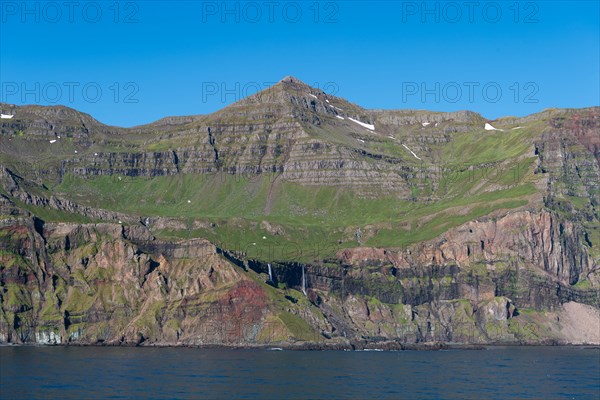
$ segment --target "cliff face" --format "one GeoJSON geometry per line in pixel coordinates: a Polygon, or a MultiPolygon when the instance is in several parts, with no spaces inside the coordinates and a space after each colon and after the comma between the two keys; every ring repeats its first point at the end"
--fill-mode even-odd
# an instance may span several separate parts
{"type": "MultiPolygon", "coordinates": [[[[224,259],[210,242],[201,239],[171,243],[157,241],[142,228],[128,228],[115,224],[74,225],[70,224],[43,224],[38,219],[2,228],[3,266],[1,277],[3,283],[0,336],[2,342],[139,344],[145,342],[171,344],[238,344],[283,341],[293,332],[300,338],[314,336],[313,328],[299,332],[303,321],[271,300],[273,289],[224,259]]],[[[290,302],[288,307],[299,313],[299,308],[290,302]]]]}
{"type": "Polygon", "coordinates": [[[406,344],[433,341],[472,343],[503,343],[576,342],[581,339],[567,327],[555,326],[556,318],[568,315],[563,303],[589,314],[585,323],[593,325],[599,302],[597,264],[572,238],[572,224],[563,225],[551,213],[534,214],[523,212],[484,222],[472,222],[445,234],[442,238],[401,251],[367,248],[340,250],[334,265],[271,263],[272,281],[268,280],[268,264],[243,260],[200,238],[170,243],[156,239],[144,227],[127,227],[117,224],[45,224],[39,219],[21,219],[1,229],[2,247],[0,338],[2,342],[143,344],[228,345],[282,344],[306,340],[343,345],[349,340],[375,342],[394,340],[406,344]],[[508,233],[513,228],[521,231],[515,235],[508,233]],[[573,280],[589,284],[570,285],[573,280]]]}
{"type": "Polygon", "coordinates": [[[568,213],[570,217],[590,220],[596,218],[598,213],[597,208],[600,203],[600,173],[599,175],[600,154],[600,114],[596,113],[587,116],[577,113],[573,115],[553,118],[549,122],[549,127],[536,143],[535,148],[540,160],[538,170],[549,175],[548,180],[547,195],[545,201],[548,206],[568,213]],[[571,198],[577,198],[586,199],[574,204],[565,200],[571,198]]]}
{"type": "Polygon", "coordinates": [[[523,118],[505,118],[492,122],[500,131],[485,132],[483,116],[470,112],[445,113],[367,110],[287,77],[277,85],[210,115],[169,118],[131,129],[105,126],[91,117],[63,107],[1,106],[16,116],[0,124],[0,342],[27,343],[234,345],[294,345],[308,342],[331,347],[400,346],[424,342],[493,343],[600,343],[600,220],[598,212],[600,188],[600,110],[550,110],[523,118]]]}
{"type": "MultiPolygon", "coordinates": [[[[30,106],[18,108],[17,119],[1,121],[0,128],[8,156],[28,157],[32,151],[32,141],[45,141],[44,148],[33,154],[31,175],[59,182],[68,174],[78,177],[111,176],[141,177],[174,176],[180,174],[208,174],[220,172],[233,175],[252,176],[271,174],[291,183],[324,187],[352,187],[367,196],[382,187],[404,197],[409,197],[415,183],[413,178],[424,172],[432,174],[435,168],[424,165],[399,144],[404,143],[419,154],[421,160],[431,158],[431,144],[448,142],[452,134],[483,126],[484,119],[477,114],[469,112],[447,113],[408,112],[404,113],[366,110],[343,99],[328,95],[293,78],[286,78],[277,85],[210,115],[185,118],[167,118],[156,123],[129,129],[104,126],[89,116],[63,107],[47,108],[30,106]],[[413,135],[399,134],[398,128],[410,128],[413,135]],[[415,126],[423,128],[423,121],[430,121],[428,128],[414,131],[415,126]],[[377,129],[368,129],[363,125],[377,123],[377,129]],[[57,141],[51,144],[52,152],[47,151],[49,140],[57,141]]],[[[30,166],[25,165],[20,168],[28,173],[30,166]]]]}
{"type": "Polygon", "coordinates": [[[407,285],[400,290],[390,287],[390,280],[377,286],[387,288],[382,293],[388,303],[400,302],[414,306],[431,301],[459,299],[467,299],[475,303],[503,295],[520,307],[551,310],[568,301],[576,301],[597,307],[599,301],[597,290],[579,290],[583,285],[575,285],[579,282],[588,282],[590,287],[598,287],[598,261],[589,254],[586,245],[579,241],[580,236],[573,225],[548,212],[532,213],[524,210],[484,221],[473,221],[447,232],[438,239],[416,245],[401,251],[365,248],[346,249],[340,252],[338,257],[345,263],[365,269],[380,263],[382,275],[386,272],[407,285]],[[418,277],[424,277],[426,282],[419,282],[418,277]]]}

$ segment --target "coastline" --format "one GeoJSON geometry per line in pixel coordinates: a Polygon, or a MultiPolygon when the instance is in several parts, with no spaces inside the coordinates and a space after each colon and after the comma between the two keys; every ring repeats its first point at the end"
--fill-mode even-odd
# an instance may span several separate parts
{"type": "Polygon", "coordinates": [[[503,343],[481,344],[452,343],[444,342],[402,343],[393,341],[376,343],[372,342],[365,343],[351,341],[343,343],[330,343],[308,342],[260,344],[184,344],[160,343],[137,344],[131,343],[62,343],[52,344],[30,343],[0,343],[0,348],[21,347],[89,347],[93,348],[106,347],[145,348],[173,348],[238,350],[305,351],[431,351],[454,350],[486,350],[510,347],[547,347],[593,349],[600,350],[600,344],[574,343],[503,343]]]}

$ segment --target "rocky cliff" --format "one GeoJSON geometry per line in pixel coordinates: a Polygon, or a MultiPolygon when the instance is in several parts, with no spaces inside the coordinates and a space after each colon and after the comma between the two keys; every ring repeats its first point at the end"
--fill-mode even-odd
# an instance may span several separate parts
{"type": "Polygon", "coordinates": [[[484,131],[485,118],[472,112],[442,113],[419,111],[366,110],[343,99],[330,96],[289,76],[273,87],[210,115],[170,118],[130,129],[105,126],[91,117],[65,107],[1,106],[16,116],[0,121],[0,342],[149,345],[274,345],[345,348],[360,347],[404,347],[433,342],[477,344],[502,343],[600,343],[600,220],[598,211],[600,188],[600,109],[550,110],[523,118],[505,118],[491,122],[499,131],[484,131]]]}
{"type": "Polygon", "coordinates": [[[570,239],[573,227],[567,223],[562,231],[553,215],[520,213],[495,220],[469,223],[433,242],[423,243],[404,250],[361,248],[340,250],[335,264],[271,263],[272,279],[268,279],[268,265],[231,254],[200,238],[169,243],[155,238],[143,227],[125,227],[119,224],[89,224],[45,223],[37,218],[14,220],[0,230],[2,241],[2,307],[0,317],[0,339],[5,342],[113,344],[249,345],[288,344],[307,341],[346,346],[392,341],[407,344],[436,341],[481,344],[489,343],[594,342],[593,338],[578,336],[580,332],[556,323],[573,307],[588,317],[579,324],[597,326],[599,299],[597,287],[597,262],[586,253],[573,254],[580,244],[570,239]],[[510,229],[521,229],[516,236],[505,234],[510,229]]]}

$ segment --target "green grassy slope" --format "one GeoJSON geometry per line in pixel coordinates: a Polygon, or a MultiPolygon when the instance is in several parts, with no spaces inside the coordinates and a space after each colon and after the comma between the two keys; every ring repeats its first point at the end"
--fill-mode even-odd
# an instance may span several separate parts
{"type": "MultiPolygon", "coordinates": [[[[300,86],[292,95],[279,85],[271,94],[279,103],[255,103],[249,98],[211,115],[198,117],[190,122],[161,126],[152,124],[127,130],[101,126],[88,134],[70,113],[64,141],[52,148],[47,138],[38,132],[16,129],[21,125],[35,120],[35,115],[28,114],[14,127],[2,131],[0,161],[25,177],[43,184],[53,193],[83,205],[145,217],[167,217],[179,220],[190,229],[155,229],[155,235],[166,237],[205,237],[227,248],[250,250],[268,243],[275,247],[298,249],[303,254],[256,255],[261,258],[311,260],[311,250],[321,247],[336,248],[362,245],[399,247],[433,238],[456,226],[499,210],[523,207],[540,208],[544,206],[544,177],[537,173],[539,160],[535,152],[535,143],[548,128],[548,122],[556,113],[564,115],[575,111],[549,111],[524,119],[506,118],[493,122],[502,131],[484,131],[480,115],[466,122],[448,119],[426,127],[419,122],[377,122],[375,133],[348,121],[350,114],[366,121],[370,115],[368,111],[339,99],[330,98],[332,103],[346,110],[346,119],[339,118],[320,100],[325,111],[288,105],[288,97],[310,89],[300,86]],[[61,178],[44,172],[75,156],[82,157],[99,152],[142,152],[168,150],[205,141],[206,125],[227,136],[217,138],[217,147],[232,143],[242,148],[263,131],[247,133],[248,124],[257,129],[271,130],[277,124],[283,133],[274,140],[279,144],[317,142],[328,146],[347,158],[347,162],[367,163],[375,170],[397,173],[409,188],[408,195],[383,187],[370,189],[370,196],[352,185],[330,186],[290,182],[279,174],[235,175],[224,173],[129,177],[115,174],[81,177],[68,173],[61,178]],[[418,160],[405,148],[409,145],[421,156],[418,160]]],[[[572,190],[568,196],[558,195],[572,214],[589,207],[585,192],[572,190]]],[[[45,220],[78,220],[78,217],[17,203],[45,220]]],[[[398,114],[403,118],[441,118],[439,113],[405,111],[398,114]]],[[[598,238],[597,219],[585,221],[592,239],[598,238]]],[[[304,158],[311,161],[328,155],[308,152],[304,158]]],[[[374,112],[375,117],[387,121],[383,112],[374,112]]],[[[285,162],[286,154],[276,156],[276,162],[285,162]]],[[[87,124],[100,124],[86,116],[87,124]]],[[[572,184],[558,180],[555,186],[572,184]]],[[[257,155],[257,166],[263,156],[257,155]]]]}

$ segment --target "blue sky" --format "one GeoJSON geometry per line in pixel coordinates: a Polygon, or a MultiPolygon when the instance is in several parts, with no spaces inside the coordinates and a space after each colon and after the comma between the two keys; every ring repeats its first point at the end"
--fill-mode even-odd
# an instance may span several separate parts
{"type": "Polygon", "coordinates": [[[105,123],[123,126],[141,125],[166,116],[210,113],[289,75],[368,108],[402,109],[409,108],[449,111],[471,109],[491,119],[508,115],[525,115],[551,107],[582,107],[600,104],[600,8],[598,1],[479,1],[470,6],[468,2],[374,1],[249,1],[224,3],[220,1],[80,1],[70,6],[62,2],[0,1],[0,101],[16,104],[63,104],[88,113],[105,123]]]}

